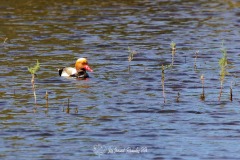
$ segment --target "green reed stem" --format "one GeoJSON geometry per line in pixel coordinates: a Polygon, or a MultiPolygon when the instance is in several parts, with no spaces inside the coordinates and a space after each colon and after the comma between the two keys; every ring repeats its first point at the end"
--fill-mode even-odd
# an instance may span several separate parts
{"type": "Polygon", "coordinates": [[[165,89],[164,83],[165,79],[164,66],[163,64],[162,67],[162,76],[161,80],[162,84],[162,92],[164,100],[164,104],[166,102],[165,89]]]}
{"type": "Polygon", "coordinates": [[[176,52],[176,43],[175,43],[172,41],[170,45],[172,50],[172,67],[174,63],[174,59],[176,52]]]}
{"type": "Polygon", "coordinates": [[[181,102],[180,101],[180,93],[178,92],[176,100],[177,103],[181,102]]]}
{"type": "Polygon", "coordinates": [[[130,73],[130,64],[133,59],[135,54],[136,54],[138,53],[134,50],[133,50],[129,47],[128,48],[129,55],[128,56],[129,65],[128,69],[130,73]]]}
{"type": "Polygon", "coordinates": [[[204,85],[204,75],[202,73],[200,80],[201,78],[202,86],[202,93],[200,97],[200,98],[203,102],[205,100],[205,96],[204,85]]]}
{"type": "Polygon", "coordinates": [[[67,110],[66,108],[66,113],[70,113],[70,101],[68,97],[67,110]]]}
{"type": "Polygon", "coordinates": [[[221,49],[222,54],[222,58],[219,60],[220,72],[220,88],[219,97],[219,101],[220,101],[223,89],[223,85],[225,77],[227,73],[228,60],[227,59],[227,51],[223,46],[221,49]]]}
{"type": "Polygon", "coordinates": [[[47,90],[45,96],[46,102],[46,106],[48,109],[48,94],[47,90]]]}
{"type": "Polygon", "coordinates": [[[197,67],[196,63],[199,51],[196,51],[195,53],[194,64],[194,68],[196,71],[197,67]]]}
{"type": "Polygon", "coordinates": [[[231,81],[230,92],[230,101],[233,101],[233,97],[232,88],[232,83],[231,81]]]}
{"type": "Polygon", "coordinates": [[[35,85],[35,77],[36,73],[40,68],[40,64],[38,60],[37,61],[36,65],[35,65],[32,67],[28,67],[28,71],[31,73],[32,77],[31,81],[32,85],[32,88],[35,101],[35,105],[37,102],[36,92],[35,85]]]}

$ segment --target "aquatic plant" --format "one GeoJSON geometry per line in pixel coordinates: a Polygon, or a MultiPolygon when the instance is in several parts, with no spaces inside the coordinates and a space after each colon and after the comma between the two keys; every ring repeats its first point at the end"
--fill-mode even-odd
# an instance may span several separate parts
{"type": "Polygon", "coordinates": [[[47,90],[45,96],[46,102],[46,106],[48,109],[48,94],[47,90]]]}
{"type": "Polygon", "coordinates": [[[66,108],[66,113],[70,113],[70,99],[68,97],[67,110],[66,108]]]}
{"type": "Polygon", "coordinates": [[[176,50],[176,43],[172,41],[170,44],[171,47],[173,52],[177,51],[176,50]]]}
{"type": "Polygon", "coordinates": [[[35,77],[36,73],[40,68],[40,64],[38,60],[37,61],[36,65],[35,65],[32,67],[28,67],[28,71],[31,73],[32,77],[31,81],[32,85],[33,92],[35,101],[35,105],[36,104],[36,100],[37,100],[36,96],[35,87],[35,77]]]}
{"type": "Polygon", "coordinates": [[[166,70],[172,67],[172,64],[168,64],[170,65],[164,65],[164,70],[166,70]]]}
{"type": "Polygon", "coordinates": [[[136,54],[138,53],[134,50],[133,50],[129,47],[128,46],[129,57],[128,55],[129,67],[129,73],[130,71],[130,63],[133,59],[135,54],[136,54]]]}
{"type": "Polygon", "coordinates": [[[194,64],[194,68],[196,71],[197,67],[196,63],[199,51],[196,51],[195,53],[194,64]]]}
{"type": "Polygon", "coordinates": [[[227,71],[228,62],[227,57],[227,51],[223,46],[221,49],[222,54],[222,58],[219,60],[220,72],[220,88],[219,97],[219,101],[220,101],[222,93],[224,80],[226,75],[228,74],[227,71]]]}
{"type": "Polygon", "coordinates": [[[232,83],[231,81],[230,92],[230,98],[229,96],[230,101],[234,101],[233,100],[232,87],[232,83]]]}
{"type": "Polygon", "coordinates": [[[162,76],[161,80],[162,88],[162,92],[164,100],[164,104],[166,102],[165,89],[164,85],[165,77],[164,69],[164,65],[162,65],[162,76]]]}
{"type": "Polygon", "coordinates": [[[176,100],[177,103],[181,102],[180,101],[180,93],[178,92],[176,100]]]}
{"type": "Polygon", "coordinates": [[[204,75],[202,74],[200,78],[202,83],[202,95],[201,93],[200,98],[203,102],[205,100],[205,96],[204,87],[204,75]]]}
{"type": "Polygon", "coordinates": [[[36,73],[40,68],[40,64],[38,60],[37,61],[36,65],[35,65],[32,67],[28,67],[28,71],[33,75],[37,74],[36,73]]]}
{"type": "Polygon", "coordinates": [[[174,58],[176,51],[176,43],[172,41],[170,44],[172,51],[172,67],[174,63],[174,58]]]}
{"type": "Polygon", "coordinates": [[[78,113],[78,108],[76,106],[75,111],[75,113],[78,113]]]}
{"type": "Polygon", "coordinates": [[[8,39],[7,37],[5,38],[3,43],[5,44],[8,39]]]}

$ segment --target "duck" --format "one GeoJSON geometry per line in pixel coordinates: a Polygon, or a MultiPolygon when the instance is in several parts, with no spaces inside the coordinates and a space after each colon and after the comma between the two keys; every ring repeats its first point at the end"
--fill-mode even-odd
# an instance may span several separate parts
{"type": "Polygon", "coordinates": [[[89,67],[88,62],[89,61],[85,58],[80,58],[78,59],[77,59],[75,64],[75,68],[71,67],[65,67],[58,69],[59,75],[59,76],[64,77],[83,78],[81,79],[89,78],[89,76],[87,72],[88,71],[93,72],[93,70],[89,67]]]}

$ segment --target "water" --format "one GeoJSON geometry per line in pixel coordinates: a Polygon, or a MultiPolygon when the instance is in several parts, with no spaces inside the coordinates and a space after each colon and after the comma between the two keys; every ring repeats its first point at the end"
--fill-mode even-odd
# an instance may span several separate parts
{"type": "Polygon", "coordinates": [[[240,159],[238,142],[240,129],[239,106],[239,72],[237,67],[239,63],[239,2],[233,0],[209,1],[204,0],[198,1],[103,1],[37,1],[25,0],[20,2],[12,1],[0,1],[0,37],[1,41],[0,52],[1,69],[0,86],[0,117],[1,121],[0,130],[0,158],[8,160],[23,159],[67,159],[71,160],[80,159],[240,159]],[[90,74],[91,78],[86,80],[77,80],[58,77],[57,68],[64,66],[73,66],[78,57],[87,57],[94,72],[90,74]],[[228,59],[231,65],[228,69],[229,74],[225,78],[222,96],[220,102],[218,99],[220,88],[219,74],[220,70],[218,62],[222,55],[220,49],[223,43],[228,52],[228,59]],[[162,75],[161,66],[171,64],[172,58],[170,44],[173,40],[177,44],[177,48],[173,67],[165,70],[165,88],[166,100],[165,104],[162,92],[162,75]],[[41,68],[35,80],[37,101],[35,106],[31,82],[31,75],[27,72],[27,67],[33,65],[38,58],[41,68]],[[129,73],[128,47],[137,52],[132,62],[129,73]],[[205,101],[201,101],[202,86],[200,78],[204,73],[205,101]],[[228,100],[231,83],[233,87],[233,101],[228,100]],[[49,97],[48,108],[46,105],[45,94],[47,90],[49,97]],[[200,51],[196,60],[197,69],[194,69],[196,51],[200,51]],[[70,110],[67,109],[69,99],[70,110]],[[176,100],[179,92],[179,101],[176,100]]]}

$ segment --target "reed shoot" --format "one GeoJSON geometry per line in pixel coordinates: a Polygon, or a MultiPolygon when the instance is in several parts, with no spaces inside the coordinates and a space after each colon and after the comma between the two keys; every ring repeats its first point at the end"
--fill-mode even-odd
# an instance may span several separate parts
{"type": "Polygon", "coordinates": [[[232,83],[231,81],[230,92],[230,101],[234,101],[233,100],[232,87],[232,83]]]}
{"type": "Polygon", "coordinates": [[[78,108],[75,108],[75,113],[78,113],[78,108]]]}
{"type": "Polygon", "coordinates": [[[164,65],[162,65],[162,76],[161,80],[162,84],[162,92],[164,100],[164,104],[166,101],[165,91],[164,84],[165,78],[164,69],[164,65]]]}
{"type": "Polygon", "coordinates": [[[178,92],[176,100],[177,103],[181,102],[180,101],[180,93],[178,92]]]}
{"type": "Polygon", "coordinates": [[[196,51],[195,53],[194,64],[194,68],[196,71],[197,67],[196,63],[199,51],[196,51]]]}
{"type": "Polygon", "coordinates": [[[175,43],[172,41],[170,45],[172,50],[172,67],[174,63],[174,58],[176,51],[176,43],[175,43]]]}
{"type": "Polygon", "coordinates": [[[135,54],[136,54],[138,53],[134,50],[132,50],[129,46],[128,48],[129,54],[128,58],[129,64],[129,73],[130,71],[130,63],[133,59],[135,54]]]}
{"type": "Polygon", "coordinates": [[[35,77],[36,73],[40,68],[40,64],[38,60],[37,61],[36,65],[35,65],[32,67],[28,67],[28,71],[31,73],[32,77],[31,81],[32,85],[33,93],[35,101],[35,105],[36,104],[37,98],[36,99],[35,85],[35,77]]]}
{"type": "Polygon", "coordinates": [[[202,93],[200,97],[200,98],[203,102],[205,99],[204,85],[204,75],[202,74],[200,78],[202,83],[202,93]]]}
{"type": "Polygon", "coordinates": [[[48,94],[47,90],[45,96],[46,102],[46,106],[48,109],[48,94]]]}
{"type": "Polygon", "coordinates": [[[66,113],[70,113],[70,101],[68,97],[67,110],[66,108],[66,113]]]}
{"type": "Polygon", "coordinates": [[[219,60],[220,72],[220,86],[219,101],[220,101],[222,93],[224,80],[226,75],[227,75],[227,68],[228,64],[227,55],[227,51],[226,49],[222,47],[221,50],[222,54],[222,58],[219,60]]]}
{"type": "Polygon", "coordinates": [[[8,39],[9,38],[5,38],[3,43],[5,44],[8,39]]]}

